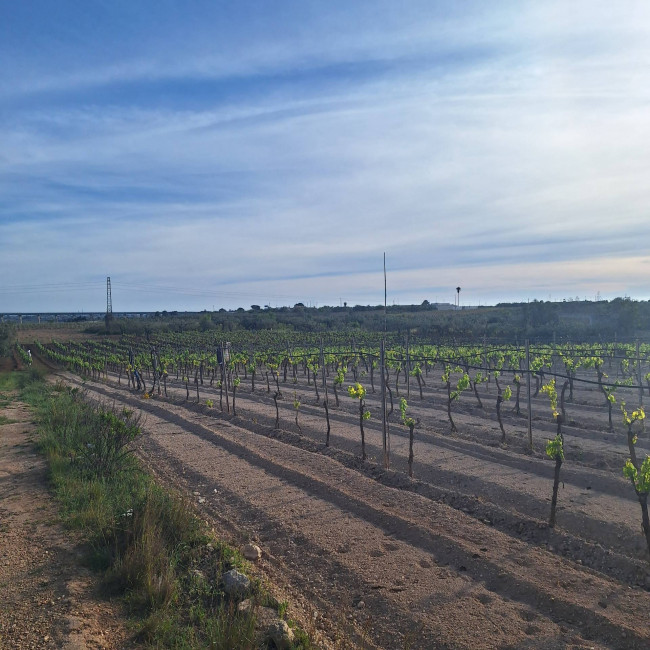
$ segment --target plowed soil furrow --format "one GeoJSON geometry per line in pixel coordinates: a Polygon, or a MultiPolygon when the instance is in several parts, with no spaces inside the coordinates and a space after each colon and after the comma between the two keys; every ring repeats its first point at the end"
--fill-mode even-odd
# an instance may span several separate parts
{"type": "MultiPolygon", "coordinates": [[[[563,469],[558,518],[561,533],[532,529],[526,524],[532,520],[541,523],[548,518],[553,465],[544,455],[524,456],[511,449],[482,445],[458,437],[417,431],[415,475],[431,486],[453,491],[454,498],[443,500],[484,520],[486,515],[495,526],[507,532],[523,533],[528,541],[546,545],[566,557],[571,557],[618,579],[623,577],[633,583],[647,585],[648,577],[644,537],[639,534],[639,508],[632,490],[620,474],[568,462],[563,469]],[[457,498],[461,495],[480,500],[480,508],[467,507],[467,503],[457,498]]],[[[266,393],[251,395],[241,391],[238,396],[238,412],[245,416],[238,421],[250,429],[257,430],[274,427],[275,417],[268,415],[274,406],[265,402],[266,393]]],[[[292,444],[305,448],[322,449],[324,419],[316,410],[316,415],[300,414],[303,437],[296,436],[291,439],[292,444]]],[[[359,455],[358,428],[342,419],[332,428],[332,446],[359,455]]],[[[391,424],[392,467],[406,473],[407,443],[403,427],[391,424]]],[[[381,460],[380,433],[376,427],[367,429],[367,444],[370,461],[381,460]]],[[[290,418],[294,415],[291,401],[279,401],[281,412],[281,426],[296,429],[290,418]]],[[[181,397],[174,387],[169,386],[169,395],[181,397]]],[[[201,388],[202,394],[210,395],[210,388],[201,388]]],[[[426,493],[432,496],[435,491],[427,489],[426,493]]],[[[284,441],[292,436],[283,434],[284,441]]]]}
{"type": "MultiPolygon", "coordinates": [[[[597,457],[614,453],[625,458],[627,454],[627,442],[621,423],[619,404],[613,406],[613,421],[618,430],[612,432],[608,431],[607,407],[603,405],[603,394],[596,390],[579,386],[575,394],[592,403],[566,402],[567,419],[564,429],[569,448],[573,439],[580,447],[581,453],[586,451],[597,457]]],[[[493,430],[493,440],[498,440],[500,436],[495,408],[496,389],[493,385],[488,393],[484,386],[480,392],[484,407],[480,409],[469,391],[463,394],[452,406],[453,419],[469,429],[475,428],[484,435],[486,429],[493,430]]],[[[425,428],[433,428],[443,431],[449,428],[446,411],[446,393],[441,389],[429,386],[424,391],[424,399],[420,401],[418,391],[412,387],[409,399],[409,413],[414,417],[421,419],[425,428]]],[[[546,396],[532,399],[534,438],[544,440],[555,435],[555,427],[546,396]]],[[[502,411],[504,425],[510,436],[518,430],[524,432],[527,426],[527,420],[512,413],[513,401],[504,404],[502,411]]],[[[630,394],[617,393],[618,402],[626,401],[631,405],[638,405],[638,394],[634,391],[626,391],[630,394]]],[[[367,403],[371,408],[380,409],[380,394],[378,389],[376,393],[368,393],[367,403]]],[[[399,395],[395,392],[393,383],[394,408],[399,412],[399,398],[407,395],[406,387],[401,385],[399,395]]],[[[638,448],[650,454],[650,442],[646,436],[640,436],[638,448]]],[[[313,389],[302,384],[297,387],[298,391],[311,397],[313,389]]],[[[525,411],[525,391],[521,392],[521,409],[525,411]]],[[[342,406],[347,409],[346,403],[350,401],[344,394],[340,400],[342,406]]],[[[617,461],[616,466],[620,470],[621,463],[617,461]]]]}
{"type": "Polygon", "coordinates": [[[180,405],[140,399],[119,388],[86,383],[91,395],[142,408],[147,414],[142,452],[162,476],[179,475],[186,488],[200,491],[206,498],[206,513],[213,512],[245,531],[256,535],[270,551],[276,565],[285,568],[291,586],[319,604],[330,621],[357,621],[357,635],[366,634],[376,647],[398,648],[418,629],[417,641],[409,647],[435,648],[574,647],[648,648],[650,636],[646,624],[650,595],[510,536],[457,510],[414,493],[388,487],[328,457],[255,433],[235,424],[190,411],[180,405]]]}
{"type": "MultiPolygon", "coordinates": [[[[544,457],[526,457],[511,451],[480,446],[475,443],[434,433],[418,431],[415,453],[417,478],[473,494],[490,494],[490,499],[515,511],[542,520],[548,518],[554,464],[544,457]]],[[[558,524],[579,537],[603,541],[607,546],[640,559],[646,554],[643,536],[638,535],[640,512],[633,490],[621,474],[573,465],[567,462],[562,473],[563,488],[560,496],[558,524]]],[[[336,419],[337,411],[332,409],[332,446],[359,454],[359,433],[351,417],[336,419]]],[[[274,406],[241,391],[237,398],[239,413],[272,427],[274,423],[274,406]]],[[[408,453],[407,437],[400,425],[391,424],[392,466],[405,472],[408,453]]],[[[324,441],[324,416],[301,412],[299,419],[303,435],[317,442],[324,441]]],[[[382,462],[381,431],[372,424],[366,427],[367,452],[371,461],[382,462]]],[[[280,402],[282,426],[295,429],[291,399],[280,402]]],[[[204,388],[203,395],[215,397],[217,392],[204,388]]],[[[169,395],[181,395],[170,387],[169,395]]]]}
{"type": "MultiPolygon", "coordinates": [[[[548,518],[551,486],[553,478],[553,464],[547,460],[534,459],[474,446],[457,438],[447,439],[439,435],[418,433],[415,449],[414,475],[424,481],[449,487],[466,494],[490,495],[491,500],[523,515],[544,521],[548,518]]],[[[638,557],[644,554],[644,540],[638,533],[639,506],[633,491],[624,479],[599,470],[575,468],[568,466],[562,472],[563,487],[560,498],[559,520],[561,525],[573,534],[586,539],[604,538],[617,541],[612,546],[638,557]],[[568,508],[570,504],[570,517],[562,515],[568,508]]],[[[392,468],[407,473],[408,436],[393,425],[391,432],[392,468]]],[[[332,427],[331,446],[359,454],[359,431],[343,424],[332,427]]],[[[317,442],[322,442],[323,418],[300,414],[302,434],[317,442]]],[[[366,448],[370,461],[380,462],[382,457],[381,434],[375,427],[366,427],[366,448]]],[[[255,411],[255,419],[272,428],[274,419],[255,411]]],[[[250,415],[245,404],[239,411],[250,415]]],[[[284,417],[282,421],[291,426],[290,418],[284,417]]]]}
{"type": "MultiPolygon", "coordinates": [[[[615,405],[613,416],[616,430],[612,432],[607,430],[607,409],[602,406],[569,403],[567,407],[567,421],[564,428],[568,448],[575,442],[580,448],[580,453],[588,452],[596,457],[612,454],[622,457],[627,455],[627,440],[621,424],[619,406],[615,405]],[[575,419],[576,425],[571,424],[575,419]]],[[[482,395],[484,409],[478,408],[472,395],[464,394],[453,404],[452,411],[455,422],[470,430],[477,427],[487,442],[491,438],[495,442],[501,438],[494,406],[496,394],[494,387],[491,393],[482,395]],[[491,436],[485,436],[485,429],[492,430],[491,436]]],[[[445,431],[449,429],[446,411],[446,396],[439,390],[425,392],[425,399],[421,400],[412,392],[409,401],[409,413],[422,420],[423,429],[445,431]]],[[[555,435],[555,427],[550,411],[548,399],[536,398],[532,400],[534,437],[539,442],[555,435]]],[[[289,414],[292,409],[292,398],[294,390],[304,402],[303,408],[310,409],[315,401],[315,390],[301,379],[298,384],[280,384],[286,400],[280,403],[289,414]]],[[[526,431],[527,419],[513,414],[509,402],[502,409],[503,421],[509,436],[526,431]]],[[[344,391],[340,391],[340,407],[331,411],[332,420],[346,422],[355,416],[355,405],[344,391]]],[[[367,394],[367,405],[373,413],[380,414],[380,392],[367,394]]],[[[207,382],[199,388],[202,397],[218,397],[218,391],[207,382]]],[[[251,396],[249,383],[243,383],[237,398],[246,401],[251,396]]],[[[650,442],[645,435],[640,435],[637,448],[650,452],[650,442]]],[[[258,400],[265,397],[272,404],[271,395],[258,385],[255,395],[258,400]]],[[[399,395],[394,393],[394,407],[399,416],[399,399],[407,394],[404,388],[399,395]]],[[[169,380],[168,389],[185,393],[175,380],[169,380]]],[[[191,399],[195,396],[194,386],[190,386],[191,399]]],[[[328,396],[333,405],[334,401],[331,389],[328,396]]],[[[635,404],[634,398],[630,398],[629,403],[635,404]]],[[[621,469],[618,460],[615,468],[621,469]]],[[[319,393],[322,401],[323,390],[319,393]]],[[[521,408],[525,410],[524,401],[521,408]]]]}

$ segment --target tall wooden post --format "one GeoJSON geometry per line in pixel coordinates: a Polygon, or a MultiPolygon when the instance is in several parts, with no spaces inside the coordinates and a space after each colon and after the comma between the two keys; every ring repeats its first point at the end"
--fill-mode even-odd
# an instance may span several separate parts
{"type": "Polygon", "coordinates": [[[643,390],[641,362],[640,351],[640,346],[638,338],[636,341],[636,350],[637,372],[637,378],[639,389],[639,406],[643,406],[643,390]]]}
{"type": "Polygon", "coordinates": [[[528,421],[528,427],[529,445],[532,452],[533,449],[532,424],[532,410],[531,387],[531,383],[532,379],[530,369],[530,356],[529,341],[527,338],[526,343],[526,365],[527,387],[527,399],[528,421]]]}
{"type": "Polygon", "coordinates": [[[385,364],[385,341],[382,339],[380,350],[381,391],[382,407],[382,436],[384,459],[384,468],[388,469],[390,465],[387,425],[386,414],[386,407],[385,364]]]}
{"type": "Polygon", "coordinates": [[[489,371],[488,360],[487,347],[487,343],[486,336],[484,336],[483,346],[483,350],[484,364],[487,381],[487,387],[489,391],[489,387],[490,389],[491,374],[489,371]]]}
{"type": "Polygon", "coordinates": [[[406,370],[407,392],[407,398],[411,399],[410,398],[410,364],[409,341],[409,336],[407,332],[406,339],[406,370]]]}
{"type": "Polygon", "coordinates": [[[320,342],[320,362],[322,374],[322,379],[323,387],[325,395],[325,400],[327,400],[327,388],[326,375],[324,357],[324,353],[323,340],[321,337],[320,342]]]}
{"type": "MultiPolygon", "coordinates": [[[[637,376],[639,396],[639,407],[643,406],[643,389],[641,363],[640,350],[640,346],[638,338],[636,341],[636,350],[637,372],[637,376]]],[[[642,422],[642,428],[645,432],[645,418],[642,422]]]]}
{"type": "Polygon", "coordinates": [[[228,387],[228,375],[226,363],[226,348],[224,343],[222,341],[221,345],[222,365],[222,384],[225,391],[227,410],[230,414],[229,392],[228,387]]]}

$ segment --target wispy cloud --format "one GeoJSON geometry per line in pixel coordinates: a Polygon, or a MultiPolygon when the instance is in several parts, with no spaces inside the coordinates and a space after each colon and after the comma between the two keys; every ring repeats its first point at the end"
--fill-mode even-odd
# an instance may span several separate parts
{"type": "MultiPolygon", "coordinates": [[[[448,300],[460,282],[467,300],[486,303],[505,299],[623,293],[650,299],[650,284],[634,274],[631,260],[646,264],[643,242],[648,238],[650,102],[647,79],[650,52],[645,5],[635,5],[638,16],[593,3],[499,3],[498,7],[477,3],[410,3],[398,13],[394,3],[313,3],[288,4],[244,20],[245,3],[219,17],[209,2],[187,14],[180,5],[139,3],[124,11],[98,4],[85,18],[60,16],[48,27],[50,12],[21,40],[27,22],[18,11],[0,54],[16,61],[0,90],[0,275],[33,286],[45,276],[58,283],[78,283],[89,277],[138,278],[143,286],[188,286],[188,295],[132,292],[128,308],[204,308],[206,295],[221,296],[220,307],[275,302],[377,302],[377,273],[385,250],[393,273],[392,298],[396,301],[448,300]],[[150,31],[143,27],[155,15],[150,31]]],[[[53,309],[46,292],[26,299],[0,292],[0,309],[53,309]]],[[[59,308],[74,308],[79,295],[71,291],[59,308]]],[[[102,309],[102,291],[87,308],[102,309]]]]}

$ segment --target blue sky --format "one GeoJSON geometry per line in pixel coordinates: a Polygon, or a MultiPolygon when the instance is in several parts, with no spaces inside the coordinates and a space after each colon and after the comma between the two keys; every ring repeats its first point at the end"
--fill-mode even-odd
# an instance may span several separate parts
{"type": "Polygon", "coordinates": [[[650,298],[650,5],[646,2],[445,2],[321,1],[226,2],[21,0],[0,5],[0,311],[103,310],[106,275],[112,276],[114,310],[201,309],[271,304],[380,304],[383,300],[382,253],[387,255],[389,303],[452,302],[459,284],[463,304],[488,304],[509,300],[614,297],[650,298]]]}

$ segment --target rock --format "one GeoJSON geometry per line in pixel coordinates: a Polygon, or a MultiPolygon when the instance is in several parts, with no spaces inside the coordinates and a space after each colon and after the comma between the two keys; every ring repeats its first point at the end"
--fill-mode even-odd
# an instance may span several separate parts
{"type": "Polygon", "coordinates": [[[248,577],[235,569],[233,569],[221,575],[225,593],[230,596],[240,598],[246,596],[250,587],[250,581],[248,577]]]}
{"type": "Polygon", "coordinates": [[[279,620],[269,626],[267,633],[269,638],[273,641],[278,650],[287,650],[290,648],[294,638],[293,632],[285,621],[279,620]]]}
{"type": "Polygon", "coordinates": [[[253,606],[252,600],[250,599],[245,599],[238,604],[237,608],[237,612],[246,614],[250,613],[253,606]]]}
{"type": "Polygon", "coordinates": [[[206,502],[206,498],[204,497],[199,497],[198,499],[198,503],[201,504],[205,503],[206,502]]]}
{"type": "Polygon", "coordinates": [[[242,552],[245,558],[250,561],[256,561],[260,559],[262,554],[260,547],[254,544],[246,544],[243,548],[242,552]]]}
{"type": "Polygon", "coordinates": [[[273,608],[258,606],[256,612],[256,630],[262,633],[260,637],[266,638],[266,634],[269,627],[277,621],[279,620],[277,610],[273,608]]]}

